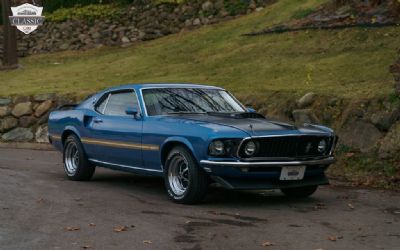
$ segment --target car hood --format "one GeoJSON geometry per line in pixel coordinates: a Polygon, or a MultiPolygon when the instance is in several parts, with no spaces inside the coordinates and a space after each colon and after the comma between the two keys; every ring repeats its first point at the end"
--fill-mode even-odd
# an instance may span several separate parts
{"type": "Polygon", "coordinates": [[[220,125],[232,127],[246,132],[251,136],[261,136],[271,134],[278,134],[280,133],[285,134],[289,132],[296,134],[324,133],[329,132],[322,127],[309,125],[309,126],[299,128],[293,125],[287,123],[281,122],[276,121],[265,118],[242,118],[225,116],[211,115],[192,115],[186,114],[184,115],[173,115],[173,117],[180,119],[189,120],[220,125]]]}

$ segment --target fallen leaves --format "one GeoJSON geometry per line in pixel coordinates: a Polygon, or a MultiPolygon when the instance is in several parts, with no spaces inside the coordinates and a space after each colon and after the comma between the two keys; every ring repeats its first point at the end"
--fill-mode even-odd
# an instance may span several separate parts
{"type": "Polygon", "coordinates": [[[274,246],[275,244],[269,241],[264,241],[262,244],[263,248],[264,247],[274,246]]]}
{"type": "Polygon", "coordinates": [[[343,237],[344,236],[340,236],[332,235],[333,236],[329,236],[328,239],[329,240],[334,242],[338,240],[338,239],[342,239],[343,237]]]}
{"type": "Polygon", "coordinates": [[[386,208],[386,209],[382,211],[385,213],[389,213],[395,215],[400,215],[400,208],[395,207],[389,207],[391,208],[386,208]]]}
{"type": "Polygon", "coordinates": [[[91,249],[93,248],[89,245],[84,245],[86,246],[82,246],[82,249],[91,249]]]}
{"type": "Polygon", "coordinates": [[[143,240],[143,243],[146,244],[152,244],[152,241],[148,240],[143,240]]]}
{"type": "Polygon", "coordinates": [[[123,232],[128,230],[128,227],[127,226],[119,225],[115,227],[114,227],[113,231],[116,232],[123,232]]]}
{"type": "MultiPolygon", "coordinates": [[[[114,233],[115,232],[121,232],[128,231],[129,227],[132,228],[135,228],[135,225],[131,225],[128,227],[129,226],[122,225],[118,225],[113,228],[114,233]]],[[[80,227],[74,226],[68,226],[64,228],[64,230],[69,231],[79,231],[80,229],[80,227]]],[[[96,227],[96,224],[94,223],[88,223],[89,227],[96,227]]]]}
{"type": "Polygon", "coordinates": [[[327,206],[324,204],[322,203],[318,203],[314,205],[313,209],[316,210],[320,210],[327,209],[327,206]]]}
{"type": "Polygon", "coordinates": [[[353,205],[350,203],[349,202],[348,207],[353,210],[355,209],[354,205],[353,205]]]}
{"type": "Polygon", "coordinates": [[[337,236],[330,236],[329,235],[328,240],[333,241],[337,241],[338,237],[337,239],[337,236]]]}
{"type": "Polygon", "coordinates": [[[77,231],[81,229],[79,227],[69,226],[64,228],[66,231],[77,231]]]}

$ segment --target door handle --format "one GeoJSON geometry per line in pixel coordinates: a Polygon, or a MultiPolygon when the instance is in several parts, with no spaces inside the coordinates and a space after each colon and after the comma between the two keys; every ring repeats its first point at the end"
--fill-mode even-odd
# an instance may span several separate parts
{"type": "Polygon", "coordinates": [[[93,120],[94,123],[102,123],[103,121],[101,118],[95,117],[93,120]]]}

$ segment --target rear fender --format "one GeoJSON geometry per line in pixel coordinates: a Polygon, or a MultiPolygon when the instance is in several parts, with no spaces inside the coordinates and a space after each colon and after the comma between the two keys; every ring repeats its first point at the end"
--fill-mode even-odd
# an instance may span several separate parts
{"type": "Polygon", "coordinates": [[[79,131],[73,126],[69,125],[65,127],[63,131],[62,138],[62,140],[63,144],[66,138],[66,134],[70,132],[72,132],[77,135],[80,140],[81,136],[81,135],[79,131]]]}

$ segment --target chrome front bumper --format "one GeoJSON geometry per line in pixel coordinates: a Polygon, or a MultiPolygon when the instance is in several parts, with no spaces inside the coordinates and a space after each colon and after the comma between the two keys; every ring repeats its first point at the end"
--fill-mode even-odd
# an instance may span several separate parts
{"type": "Polygon", "coordinates": [[[201,160],[200,163],[205,165],[220,166],[236,167],[240,168],[259,167],[266,167],[289,166],[310,165],[327,165],[331,164],[335,162],[335,158],[333,157],[329,157],[327,158],[315,160],[297,161],[278,161],[272,162],[274,161],[260,162],[249,162],[237,161],[233,162],[223,161],[217,161],[201,160]]]}

